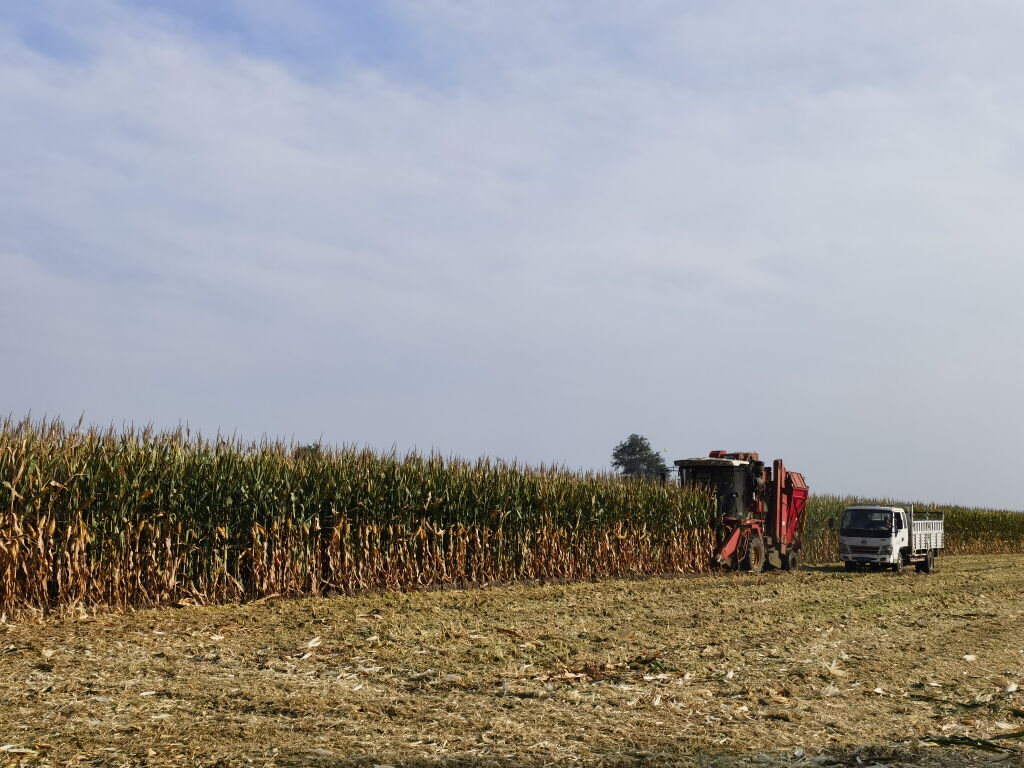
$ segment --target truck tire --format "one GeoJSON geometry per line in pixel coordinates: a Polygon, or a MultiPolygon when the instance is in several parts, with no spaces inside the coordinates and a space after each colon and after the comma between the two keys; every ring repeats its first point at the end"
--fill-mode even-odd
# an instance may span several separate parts
{"type": "Polygon", "coordinates": [[[742,564],[743,569],[755,574],[763,571],[765,560],[765,550],[763,541],[760,536],[753,536],[750,541],[749,550],[747,555],[742,564]]]}
{"type": "Polygon", "coordinates": [[[909,555],[909,549],[905,547],[900,549],[896,562],[893,566],[893,570],[898,573],[906,566],[910,564],[909,555]]]}
{"type": "Polygon", "coordinates": [[[929,574],[934,572],[935,568],[935,559],[933,551],[929,551],[924,562],[922,564],[922,572],[929,574]]]}
{"type": "Polygon", "coordinates": [[[858,564],[854,562],[850,561],[844,561],[845,571],[854,571],[858,569],[858,564]]]}
{"type": "Polygon", "coordinates": [[[782,566],[785,571],[794,571],[799,569],[800,565],[800,559],[797,551],[790,551],[790,552],[782,556],[782,566]]]}

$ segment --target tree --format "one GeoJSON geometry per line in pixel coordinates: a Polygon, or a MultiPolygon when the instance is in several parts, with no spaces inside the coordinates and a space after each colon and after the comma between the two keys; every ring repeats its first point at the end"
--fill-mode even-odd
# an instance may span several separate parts
{"type": "Polygon", "coordinates": [[[662,458],[651,446],[648,440],[644,436],[634,433],[615,447],[612,453],[612,466],[624,476],[629,477],[659,477],[662,473],[667,472],[668,468],[662,458]]]}
{"type": "Polygon", "coordinates": [[[304,460],[314,460],[321,459],[325,454],[324,449],[319,441],[312,444],[302,445],[294,449],[294,458],[304,460]]]}

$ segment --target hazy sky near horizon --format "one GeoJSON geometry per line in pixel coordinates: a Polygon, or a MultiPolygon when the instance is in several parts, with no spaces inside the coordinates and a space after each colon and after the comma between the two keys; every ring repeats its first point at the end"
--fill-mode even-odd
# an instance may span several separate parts
{"type": "Polygon", "coordinates": [[[612,447],[632,432],[646,434],[669,461],[717,449],[758,451],[805,473],[814,491],[1024,509],[1014,463],[1024,432],[1024,301],[1024,5],[1008,0],[890,2],[881,0],[497,1],[250,0],[0,2],[0,256],[5,292],[0,308],[0,412],[112,424],[190,425],[201,430],[556,463],[575,468],[607,468],[612,447]]]}

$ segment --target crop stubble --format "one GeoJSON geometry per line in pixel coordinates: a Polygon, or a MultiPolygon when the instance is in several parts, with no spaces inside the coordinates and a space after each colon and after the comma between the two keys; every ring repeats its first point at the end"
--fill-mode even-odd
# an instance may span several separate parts
{"type": "Polygon", "coordinates": [[[1019,628],[1024,605],[1021,555],[945,558],[937,574],[844,573],[829,565],[794,574],[707,576],[267,601],[242,605],[168,608],[1,625],[0,764],[47,765],[440,765],[649,764],[962,765],[997,758],[1002,765],[1020,765],[1019,737],[989,741],[1006,750],[989,753],[949,742],[1005,736],[1024,730],[1024,650],[1019,628]]]}

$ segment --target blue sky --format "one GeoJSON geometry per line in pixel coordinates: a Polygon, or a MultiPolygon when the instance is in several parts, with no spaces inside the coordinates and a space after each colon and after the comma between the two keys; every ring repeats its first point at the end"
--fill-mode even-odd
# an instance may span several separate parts
{"type": "Polygon", "coordinates": [[[7,3],[0,19],[0,259],[9,293],[0,307],[0,354],[17,372],[0,382],[0,401],[10,413],[202,429],[562,463],[572,467],[607,467],[612,446],[633,431],[647,434],[669,460],[721,448],[781,457],[808,476],[815,490],[1024,508],[1017,486],[1001,466],[1024,431],[1021,391],[1022,169],[1024,10],[1012,2],[578,2],[124,2],[7,3]]]}
{"type": "Polygon", "coordinates": [[[404,77],[420,77],[427,75],[415,31],[384,2],[337,2],[301,0],[290,2],[245,2],[241,0],[214,3],[191,0],[167,3],[156,0],[142,0],[131,5],[167,19],[180,28],[182,34],[202,39],[209,45],[228,48],[256,58],[268,59],[284,65],[296,76],[322,82],[349,68],[369,67],[404,77]]]}

